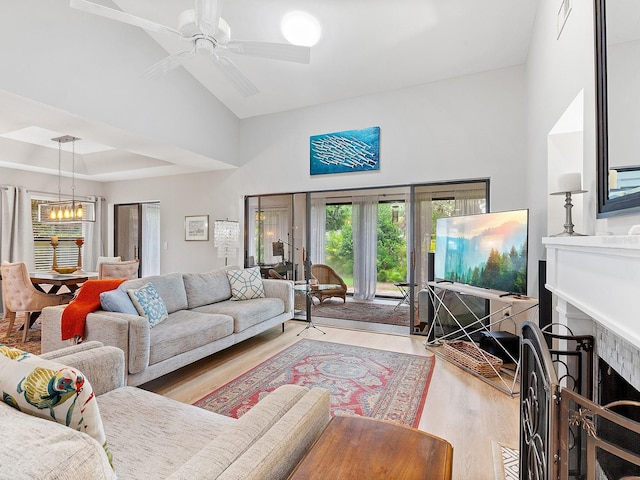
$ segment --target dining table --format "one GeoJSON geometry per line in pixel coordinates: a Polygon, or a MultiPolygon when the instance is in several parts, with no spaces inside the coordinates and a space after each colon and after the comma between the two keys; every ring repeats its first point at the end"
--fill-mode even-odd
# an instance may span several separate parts
{"type": "Polygon", "coordinates": [[[90,279],[94,279],[98,277],[98,272],[88,272],[67,274],[63,274],[52,272],[34,271],[36,272],[29,272],[30,279],[35,288],[42,292],[50,294],[57,294],[64,285],[71,293],[73,293],[78,290],[83,283],[90,279]],[[50,289],[46,290],[42,287],[45,285],[50,285],[50,289]]]}

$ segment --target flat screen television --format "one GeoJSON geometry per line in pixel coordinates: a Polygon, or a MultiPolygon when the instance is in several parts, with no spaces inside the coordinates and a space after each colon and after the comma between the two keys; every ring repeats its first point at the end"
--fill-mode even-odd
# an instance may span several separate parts
{"type": "Polygon", "coordinates": [[[436,220],[436,243],[434,275],[436,281],[445,280],[510,293],[526,295],[527,291],[528,215],[528,209],[510,211],[442,218],[436,220]]]}

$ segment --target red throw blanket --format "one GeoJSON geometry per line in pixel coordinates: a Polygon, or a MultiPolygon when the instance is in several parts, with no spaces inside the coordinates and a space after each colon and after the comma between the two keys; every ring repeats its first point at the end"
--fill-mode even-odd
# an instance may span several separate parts
{"type": "Polygon", "coordinates": [[[116,289],[126,279],[109,279],[105,280],[89,280],[84,283],[78,293],[75,299],[67,305],[62,314],[61,323],[61,329],[62,341],[76,337],[83,337],[84,333],[86,318],[88,314],[100,308],[100,293],[116,289]]]}

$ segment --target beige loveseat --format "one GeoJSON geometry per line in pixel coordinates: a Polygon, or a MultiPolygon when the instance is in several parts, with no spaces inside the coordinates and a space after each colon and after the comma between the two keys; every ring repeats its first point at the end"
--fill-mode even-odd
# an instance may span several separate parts
{"type": "MultiPolygon", "coordinates": [[[[168,318],[151,328],[146,318],[136,315],[99,310],[87,315],[84,341],[94,340],[117,347],[125,352],[127,384],[133,386],[140,385],[226,348],[281,324],[294,317],[293,282],[267,279],[262,280],[265,297],[246,300],[232,300],[232,292],[226,269],[221,269],[206,273],[174,273],[125,281],[119,288],[124,290],[139,288],[151,282],[166,306],[168,318]]],[[[49,307],[44,309],[41,316],[42,328],[42,352],[45,353],[71,345],[72,341],[61,341],[61,318],[64,307],[49,307]]]]}
{"type": "Polygon", "coordinates": [[[115,473],[111,470],[105,451],[98,441],[86,434],[51,420],[33,416],[0,402],[0,424],[2,428],[0,439],[0,478],[23,479],[114,479],[144,480],[153,479],[188,480],[209,479],[286,479],[329,421],[329,393],[324,389],[285,385],[269,394],[239,419],[230,418],[169,399],[147,391],[124,385],[124,356],[121,350],[94,342],[88,342],[40,356],[77,369],[88,379],[96,396],[105,436],[112,454],[115,473]]]}

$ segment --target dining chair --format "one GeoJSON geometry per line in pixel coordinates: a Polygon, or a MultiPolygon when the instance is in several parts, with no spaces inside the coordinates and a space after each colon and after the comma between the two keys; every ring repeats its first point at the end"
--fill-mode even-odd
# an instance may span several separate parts
{"type": "Polygon", "coordinates": [[[122,261],[120,256],[99,256],[96,263],[96,267],[95,271],[99,273],[100,265],[103,263],[114,263],[122,261]]]}
{"type": "Polygon", "coordinates": [[[99,264],[98,279],[116,279],[120,278],[133,279],[138,278],[139,260],[132,260],[128,261],[122,261],[114,263],[103,263],[99,264]]]}
{"type": "Polygon", "coordinates": [[[51,295],[37,290],[31,282],[27,267],[24,262],[11,263],[4,263],[0,266],[0,270],[2,278],[2,294],[4,301],[4,314],[9,323],[5,339],[7,341],[12,331],[16,316],[16,314],[21,313],[25,315],[23,337],[22,342],[26,342],[28,332],[30,325],[31,314],[41,312],[44,307],[64,304],[70,302],[70,297],[61,295],[51,295]]]}

